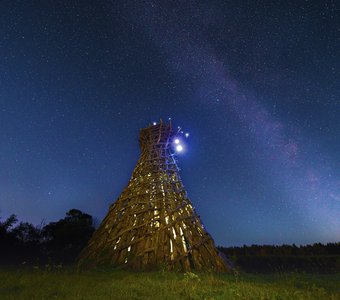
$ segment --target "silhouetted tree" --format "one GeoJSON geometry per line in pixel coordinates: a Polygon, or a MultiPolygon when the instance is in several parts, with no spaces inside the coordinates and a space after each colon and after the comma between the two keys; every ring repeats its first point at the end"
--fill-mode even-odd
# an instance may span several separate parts
{"type": "Polygon", "coordinates": [[[20,242],[25,243],[39,243],[41,238],[41,234],[40,229],[36,227],[30,223],[26,222],[22,222],[11,231],[15,238],[19,240],[20,242]]]}
{"type": "Polygon", "coordinates": [[[4,222],[0,222],[0,236],[3,237],[7,235],[11,227],[18,221],[16,215],[12,214],[11,216],[7,218],[4,222]]]}
{"type": "Polygon", "coordinates": [[[13,232],[14,225],[18,222],[16,215],[12,214],[12,215],[2,222],[0,222],[0,260],[1,264],[6,264],[16,259],[19,259],[17,253],[18,255],[18,250],[20,247],[19,242],[16,238],[15,234],[13,232]]]}
{"type": "Polygon", "coordinates": [[[0,261],[1,265],[8,264],[16,264],[21,263],[36,264],[45,263],[49,261],[56,263],[72,263],[94,232],[94,222],[92,216],[74,208],[67,212],[65,217],[57,222],[52,222],[41,228],[26,222],[22,222],[16,225],[18,221],[16,216],[12,215],[4,221],[0,222],[0,261]]]}
{"type": "Polygon", "coordinates": [[[68,263],[73,262],[76,257],[85,245],[95,230],[94,228],[93,219],[91,215],[84,213],[76,209],[72,209],[66,213],[66,217],[56,222],[50,223],[44,227],[42,232],[46,251],[48,256],[53,260],[57,262],[68,263]]]}

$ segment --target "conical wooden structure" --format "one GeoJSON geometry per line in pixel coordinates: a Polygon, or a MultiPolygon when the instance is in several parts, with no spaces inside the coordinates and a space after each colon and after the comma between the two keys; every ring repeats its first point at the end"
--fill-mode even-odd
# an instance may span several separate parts
{"type": "Polygon", "coordinates": [[[82,268],[91,268],[99,266],[124,266],[135,269],[144,269],[163,268],[182,271],[199,270],[227,271],[228,267],[219,254],[210,235],[206,232],[187,195],[178,173],[178,168],[171,150],[171,146],[175,135],[172,129],[171,123],[165,124],[161,122],[140,130],[140,140],[141,154],[128,185],[117,200],[110,208],[107,215],[78,258],[78,265],[82,268]]]}

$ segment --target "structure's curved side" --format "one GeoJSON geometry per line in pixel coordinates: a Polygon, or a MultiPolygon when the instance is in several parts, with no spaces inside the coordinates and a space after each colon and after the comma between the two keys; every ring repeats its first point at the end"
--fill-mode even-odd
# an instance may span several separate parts
{"type": "Polygon", "coordinates": [[[186,271],[191,270],[204,270],[227,271],[228,267],[220,256],[211,237],[205,230],[190,201],[187,196],[178,173],[176,162],[171,152],[170,146],[173,136],[171,124],[160,123],[141,130],[140,135],[140,144],[142,152],[128,185],[114,204],[110,207],[109,212],[80,255],[78,261],[79,267],[90,268],[103,265],[124,266],[136,269],[151,269],[160,267],[170,269],[186,271]]]}

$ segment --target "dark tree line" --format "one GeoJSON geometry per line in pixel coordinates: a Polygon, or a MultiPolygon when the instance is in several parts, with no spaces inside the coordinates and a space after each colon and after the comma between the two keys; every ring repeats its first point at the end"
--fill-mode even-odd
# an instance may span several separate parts
{"type": "Polygon", "coordinates": [[[326,244],[316,243],[312,245],[296,246],[295,244],[291,245],[283,245],[279,246],[271,245],[255,245],[239,247],[228,247],[230,248],[219,247],[219,250],[232,260],[234,264],[243,270],[248,272],[257,273],[288,272],[333,273],[340,272],[340,243],[330,243],[326,244]]]}
{"type": "Polygon", "coordinates": [[[36,226],[26,222],[22,222],[18,223],[17,216],[11,215],[6,221],[0,221],[0,265],[26,264],[44,264],[48,263],[61,264],[65,264],[72,263],[85,245],[95,230],[94,225],[94,221],[91,215],[82,212],[76,209],[72,209],[67,212],[65,217],[56,222],[52,222],[46,225],[36,226]]]}
{"type": "Polygon", "coordinates": [[[281,246],[273,245],[256,245],[237,247],[227,247],[229,248],[220,247],[221,250],[230,257],[235,256],[296,256],[335,255],[340,255],[340,243],[329,243],[325,245],[320,243],[316,243],[312,245],[306,245],[296,246],[295,244],[291,245],[279,245],[281,246]]]}
{"type": "MultiPolygon", "coordinates": [[[[82,249],[87,243],[95,229],[94,220],[92,216],[76,209],[72,209],[66,213],[64,218],[56,222],[52,222],[46,225],[35,226],[26,222],[18,222],[17,218],[14,214],[2,222],[0,218],[0,266],[25,264],[30,265],[55,264],[72,264],[82,249]]],[[[231,260],[237,268],[247,272],[263,273],[268,272],[287,272],[294,271],[327,273],[340,272],[340,243],[331,243],[324,245],[316,242],[316,244],[297,247],[296,245],[287,245],[275,246],[265,245],[261,246],[257,245],[238,247],[219,247],[219,250],[231,260]]]]}

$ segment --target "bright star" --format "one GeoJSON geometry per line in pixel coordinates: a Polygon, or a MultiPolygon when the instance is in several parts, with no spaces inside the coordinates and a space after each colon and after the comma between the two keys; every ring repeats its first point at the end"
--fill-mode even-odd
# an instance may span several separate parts
{"type": "Polygon", "coordinates": [[[179,145],[176,146],[176,151],[181,152],[183,150],[183,146],[179,144],[179,145]]]}
{"type": "Polygon", "coordinates": [[[180,143],[179,139],[175,139],[174,143],[177,144],[179,144],[180,143]]]}

